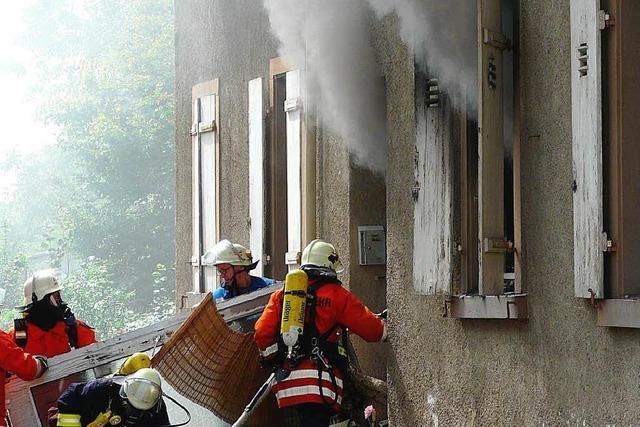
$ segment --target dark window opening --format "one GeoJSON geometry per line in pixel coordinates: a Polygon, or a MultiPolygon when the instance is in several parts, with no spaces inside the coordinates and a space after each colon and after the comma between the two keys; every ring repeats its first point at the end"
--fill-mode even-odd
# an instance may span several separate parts
{"type": "Polygon", "coordinates": [[[286,73],[273,76],[272,108],[270,113],[271,137],[268,143],[268,151],[269,155],[267,161],[268,175],[271,184],[267,186],[267,210],[267,252],[270,256],[270,263],[265,266],[265,276],[277,278],[284,278],[287,272],[287,267],[284,262],[288,244],[287,213],[287,147],[286,114],[283,106],[286,99],[286,73]]]}
{"type": "Polygon", "coordinates": [[[640,130],[640,108],[638,102],[640,98],[640,62],[637,55],[640,50],[640,2],[621,0],[603,0],[603,6],[608,12],[613,24],[602,31],[602,81],[603,153],[603,224],[609,243],[604,257],[605,297],[619,299],[640,297],[640,222],[637,218],[640,213],[640,186],[638,182],[640,175],[640,145],[637,140],[640,130]]]}

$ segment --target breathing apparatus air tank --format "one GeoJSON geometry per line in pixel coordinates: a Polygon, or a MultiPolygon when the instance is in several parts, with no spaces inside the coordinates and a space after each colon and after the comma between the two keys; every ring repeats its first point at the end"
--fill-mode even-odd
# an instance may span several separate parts
{"type": "Polygon", "coordinates": [[[307,290],[308,286],[308,277],[306,273],[299,269],[290,271],[287,275],[285,279],[283,303],[280,332],[284,343],[288,349],[288,357],[290,358],[298,341],[300,336],[304,333],[304,326],[307,290]]]}

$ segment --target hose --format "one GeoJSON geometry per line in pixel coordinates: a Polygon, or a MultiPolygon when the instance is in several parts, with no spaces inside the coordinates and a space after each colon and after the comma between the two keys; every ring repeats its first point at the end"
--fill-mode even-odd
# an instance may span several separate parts
{"type": "Polygon", "coordinates": [[[186,413],[188,417],[187,421],[177,424],[173,424],[162,426],[160,427],[178,427],[183,426],[187,424],[191,421],[191,415],[187,408],[185,407],[176,400],[170,396],[163,393],[162,395],[170,400],[178,406],[186,413]]]}

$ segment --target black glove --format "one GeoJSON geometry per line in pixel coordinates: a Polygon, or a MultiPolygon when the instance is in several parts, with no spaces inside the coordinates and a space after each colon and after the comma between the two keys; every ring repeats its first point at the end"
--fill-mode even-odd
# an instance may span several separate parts
{"type": "Polygon", "coordinates": [[[277,366],[277,361],[275,357],[268,358],[262,357],[260,357],[260,364],[263,369],[271,371],[272,370],[277,366]]]}
{"type": "Polygon", "coordinates": [[[38,378],[44,374],[48,368],[48,360],[46,356],[42,355],[38,355],[34,356],[35,361],[36,359],[37,365],[36,378],[38,378]]]}

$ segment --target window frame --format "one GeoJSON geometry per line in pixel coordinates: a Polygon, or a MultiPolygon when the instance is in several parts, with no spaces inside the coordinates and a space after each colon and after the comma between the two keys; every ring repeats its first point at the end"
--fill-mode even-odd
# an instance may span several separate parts
{"type": "MultiPolygon", "coordinates": [[[[581,2],[571,1],[572,54],[587,42],[587,51],[582,53],[583,62],[572,56],[572,92],[574,171],[586,170],[593,173],[597,192],[586,202],[586,211],[600,214],[599,229],[592,230],[589,240],[589,231],[579,227],[574,228],[575,242],[575,278],[576,298],[590,298],[597,312],[597,326],[609,327],[640,328],[640,297],[636,284],[635,289],[629,285],[638,274],[633,267],[633,248],[630,243],[639,232],[628,226],[635,218],[632,208],[640,198],[629,182],[628,175],[640,169],[639,152],[626,136],[634,133],[634,120],[628,116],[630,107],[637,98],[640,91],[635,85],[634,60],[630,60],[631,67],[626,69],[625,55],[631,55],[629,44],[622,39],[636,40],[638,30],[632,25],[640,19],[639,4],[620,0],[591,0],[581,2]],[[593,95],[586,106],[595,113],[586,119],[579,106],[585,102],[575,88],[593,71],[591,83],[593,95]],[[588,119],[597,126],[587,143],[592,144],[594,149],[585,156],[580,143],[581,129],[575,127],[584,123],[588,119]],[[585,243],[590,241],[590,257],[582,257],[585,243]],[[624,6],[636,7],[632,20],[630,10],[624,6]],[[585,7],[590,13],[585,19],[585,7]],[[578,69],[582,65],[587,65],[586,69],[578,69]],[[592,274],[579,274],[586,271],[592,274]]],[[[574,217],[580,218],[582,206],[576,202],[576,197],[580,198],[580,176],[578,172],[573,185],[574,195],[574,217]]]]}
{"type": "MultiPolygon", "coordinates": [[[[520,107],[518,55],[518,31],[519,1],[513,2],[514,26],[514,43],[510,44],[502,32],[502,6],[500,0],[478,0],[478,115],[477,122],[470,121],[467,110],[456,112],[452,121],[453,125],[454,144],[458,144],[457,182],[455,186],[458,200],[455,237],[459,240],[453,251],[457,258],[451,295],[444,299],[444,317],[466,319],[528,319],[527,295],[522,289],[521,183],[520,178],[520,107]],[[513,241],[508,241],[504,235],[504,219],[505,197],[504,178],[505,140],[504,135],[503,50],[513,49],[513,153],[513,194],[508,199],[513,200],[513,241]],[[513,292],[504,293],[505,273],[505,255],[508,251],[514,254],[513,292]],[[476,130],[478,135],[477,144],[477,170],[472,155],[476,148],[469,138],[476,130]],[[477,208],[473,205],[475,188],[477,188],[478,199],[477,208]],[[497,85],[491,80],[497,78],[497,85]]],[[[455,101],[459,105],[469,105],[464,98],[455,101]]]]}
{"type": "Polygon", "coordinates": [[[305,87],[304,82],[305,77],[304,70],[295,68],[282,57],[270,59],[269,72],[269,110],[267,117],[270,127],[267,165],[268,171],[264,174],[271,180],[267,190],[268,215],[267,226],[267,254],[265,258],[268,262],[268,273],[275,277],[283,277],[287,271],[298,266],[301,252],[304,245],[316,237],[316,156],[315,127],[311,125],[309,108],[303,104],[305,87]],[[299,199],[299,235],[292,236],[289,230],[289,214],[296,211],[288,198],[293,196],[299,199]],[[291,149],[288,137],[293,132],[299,135],[299,145],[296,151],[299,157],[295,163],[288,160],[288,153],[291,149]],[[288,169],[290,164],[299,164],[299,171],[296,177],[300,187],[293,191],[289,188],[287,173],[292,174],[288,169]],[[290,83],[295,73],[299,77],[296,101],[286,93],[292,89],[290,83]],[[284,259],[280,260],[276,252],[280,253],[284,247],[284,259]],[[284,75],[284,95],[278,92],[283,89],[281,80],[284,75]],[[285,171],[277,165],[288,164],[285,171]],[[276,98],[284,104],[276,106],[276,98]],[[285,138],[283,151],[281,138],[285,138]],[[285,102],[288,106],[289,112],[285,111],[285,102]],[[299,124],[292,121],[299,120],[299,124]]]}

